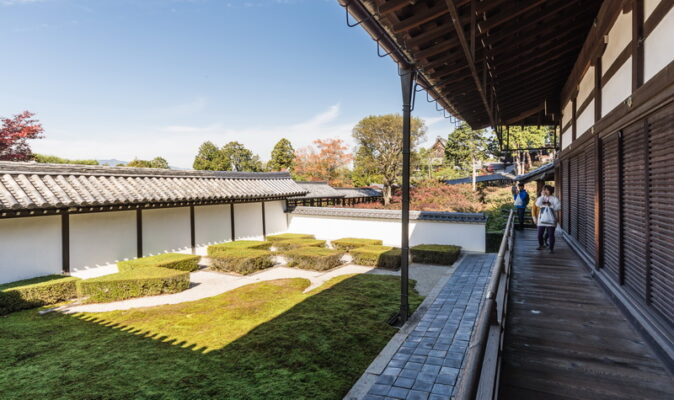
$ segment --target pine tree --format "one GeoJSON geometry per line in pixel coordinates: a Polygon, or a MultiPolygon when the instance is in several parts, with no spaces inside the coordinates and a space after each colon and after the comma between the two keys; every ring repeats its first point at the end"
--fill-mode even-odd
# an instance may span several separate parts
{"type": "Polygon", "coordinates": [[[268,166],[271,171],[291,171],[294,165],[295,157],[295,151],[290,141],[283,137],[274,147],[271,155],[271,159],[268,166]]]}

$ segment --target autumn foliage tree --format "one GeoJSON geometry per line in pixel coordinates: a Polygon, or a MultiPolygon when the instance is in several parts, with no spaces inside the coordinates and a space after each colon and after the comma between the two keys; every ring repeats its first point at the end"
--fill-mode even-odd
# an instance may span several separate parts
{"type": "Polygon", "coordinates": [[[331,185],[340,186],[347,183],[349,173],[348,166],[352,159],[352,155],[347,152],[348,146],[340,139],[328,139],[324,140],[318,139],[313,141],[313,146],[307,147],[297,150],[295,160],[294,175],[298,180],[321,181],[328,181],[331,185]]]}
{"type": "Polygon", "coordinates": [[[41,138],[44,131],[42,126],[38,120],[32,118],[35,114],[29,111],[25,111],[10,118],[1,118],[0,135],[0,160],[11,161],[22,161],[31,160],[33,155],[27,140],[41,138]]]}

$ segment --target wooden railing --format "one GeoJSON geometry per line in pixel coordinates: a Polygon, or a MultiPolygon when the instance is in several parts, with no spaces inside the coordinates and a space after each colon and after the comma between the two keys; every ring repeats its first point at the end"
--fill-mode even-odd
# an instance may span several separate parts
{"type": "Polygon", "coordinates": [[[464,369],[461,374],[454,397],[456,400],[493,399],[498,398],[498,392],[501,358],[501,354],[506,317],[509,286],[513,257],[513,250],[514,238],[513,234],[514,224],[514,211],[511,210],[508,219],[499,251],[493,266],[489,284],[469,347],[464,369]]]}

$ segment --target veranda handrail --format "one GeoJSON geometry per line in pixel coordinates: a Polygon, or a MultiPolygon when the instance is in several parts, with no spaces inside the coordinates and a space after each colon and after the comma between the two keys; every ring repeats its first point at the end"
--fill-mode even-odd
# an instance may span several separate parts
{"type": "Polygon", "coordinates": [[[494,262],[488,288],[484,298],[484,303],[479,315],[475,332],[470,343],[465,368],[458,383],[454,397],[456,400],[491,399],[496,398],[500,358],[500,345],[504,327],[510,271],[512,263],[514,217],[514,210],[510,210],[507,222],[498,254],[494,262]]]}

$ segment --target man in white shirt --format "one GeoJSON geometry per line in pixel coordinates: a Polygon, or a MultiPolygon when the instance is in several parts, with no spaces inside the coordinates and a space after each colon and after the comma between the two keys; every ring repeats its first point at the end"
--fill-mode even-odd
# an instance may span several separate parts
{"type": "Polygon", "coordinates": [[[555,229],[561,217],[561,203],[558,198],[554,196],[554,187],[546,184],[543,189],[542,194],[536,201],[536,206],[540,208],[540,212],[537,220],[538,236],[539,245],[538,250],[544,249],[544,234],[547,232],[550,253],[554,253],[555,237],[555,229]]]}

